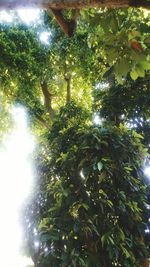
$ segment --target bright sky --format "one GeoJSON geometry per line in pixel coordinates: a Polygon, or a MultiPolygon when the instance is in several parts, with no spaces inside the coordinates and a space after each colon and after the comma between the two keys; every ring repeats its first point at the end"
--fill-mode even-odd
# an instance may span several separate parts
{"type": "Polygon", "coordinates": [[[0,245],[0,263],[2,267],[24,267],[28,264],[32,263],[31,259],[24,258],[19,255],[19,250],[21,243],[21,228],[18,221],[19,219],[19,211],[20,207],[24,200],[28,195],[32,187],[33,178],[32,167],[32,163],[29,155],[33,152],[34,146],[34,140],[32,136],[29,132],[27,125],[27,119],[26,114],[24,109],[20,107],[15,107],[12,112],[12,115],[15,121],[16,126],[10,136],[8,136],[0,150],[0,209],[1,213],[0,226],[0,236],[1,240],[0,245]]]}
{"type": "Polygon", "coordinates": [[[150,179],[150,165],[148,166],[146,166],[144,170],[145,175],[150,179]]]}
{"type": "MultiPolygon", "coordinates": [[[[38,21],[39,21],[40,15],[40,9],[18,9],[17,12],[18,15],[23,22],[29,26],[30,26],[30,24],[34,23],[38,21]]],[[[8,12],[4,10],[3,10],[1,11],[0,12],[0,22],[8,23],[12,23],[13,21],[13,13],[8,12]]],[[[39,38],[41,42],[47,45],[49,44],[49,38],[51,34],[50,31],[44,31],[40,33],[39,34],[39,38]]]]}
{"type": "MultiPolygon", "coordinates": [[[[30,24],[33,22],[34,22],[39,19],[40,11],[39,9],[18,9],[17,12],[18,15],[22,21],[29,25],[30,24]]],[[[6,22],[10,23],[13,22],[13,12],[8,12],[4,10],[3,10],[1,11],[0,12],[0,21],[6,22]]]]}
{"type": "Polygon", "coordinates": [[[36,21],[39,17],[40,15],[40,10],[38,9],[18,9],[17,12],[19,16],[21,19],[22,20],[26,23],[29,24],[32,22],[36,21]]]}

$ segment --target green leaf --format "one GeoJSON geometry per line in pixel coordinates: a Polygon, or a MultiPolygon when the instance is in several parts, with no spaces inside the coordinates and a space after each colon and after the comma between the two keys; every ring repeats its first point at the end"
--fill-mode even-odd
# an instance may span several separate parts
{"type": "Polygon", "coordinates": [[[133,170],[133,169],[127,166],[125,166],[124,169],[130,172],[133,170]]]}
{"type": "Polygon", "coordinates": [[[128,72],[130,67],[129,63],[127,59],[124,59],[120,60],[120,61],[116,63],[115,68],[115,73],[122,76],[126,76],[128,72]]]}
{"type": "Polygon", "coordinates": [[[125,76],[126,76],[129,70],[129,66],[130,68],[128,60],[124,59],[122,60],[121,61],[119,65],[120,71],[120,73],[125,76]]]}
{"type": "Polygon", "coordinates": [[[138,78],[138,74],[134,68],[130,73],[131,78],[134,80],[136,80],[138,78]]]}
{"type": "Polygon", "coordinates": [[[107,199],[107,203],[110,208],[114,207],[113,206],[113,205],[112,201],[108,200],[107,199]]]}
{"type": "Polygon", "coordinates": [[[89,205],[85,203],[82,203],[82,208],[83,206],[85,210],[88,210],[89,209],[89,205]]]}
{"type": "Polygon", "coordinates": [[[145,70],[150,70],[150,63],[147,61],[142,61],[138,64],[145,70]]]}
{"type": "Polygon", "coordinates": [[[142,61],[146,61],[146,55],[142,53],[138,53],[134,51],[132,51],[131,54],[131,58],[132,60],[137,62],[140,63],[142,61]]]}
{"type": "Polygon", "coordinates": [[[119,84],[123,84],[123,80],[122,76],[116,74],[116,79],[119,84]]]}
{"type": "Polygon", "coordinates": [[[123,231],[121,230],[123,229],[119,229],[119,236],[122,242],[123,241],[125,240],[125,235],[123,231]]]}
{"type": "Polygon", "coordinates": [[[118,56],[118,51],[116,49],[112,48],[113,49],[109,49],[107,55],[107,59],[109,63],[110,61],[110,63],[114,61],[114,59],[115,61],[118,56]]]}
{"type": "Polygon", "coordinates": [[[133,31],[129,33],[128,38],[130,40],[135,38],[136,37],[141,37],[141,33],[138,31],[133,30],[133,31]]]}
{"type": "Polygon", "coordinates": [[[123,253],[126,257],[126,258],[130,258],[130,254],[126,248],[122,247],[123,253]]]}
{"type": "Polygon", "coordinates": [[[145,72],[143,67],[139,65],[138,64],[135,68],[135,70],[137,73],[139,77],[144,77],[145,76],[145,72]]]}
{"type": "Polygon", "coordinates": [[[144,41],[146,44],[150,44],[150,36],[146,37],[144,41]]]}
{"type": "Polygon", "coordinates": [[[112,30],[116,32],[118,28],[118,22],[116,17],[114,16],[113,16],[110,23],[112,30]]]}

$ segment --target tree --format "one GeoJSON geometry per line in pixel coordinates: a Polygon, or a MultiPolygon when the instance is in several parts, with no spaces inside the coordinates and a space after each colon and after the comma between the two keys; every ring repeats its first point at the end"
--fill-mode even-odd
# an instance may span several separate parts
{"type": "MultiPolygon", "coordinates": [[[[82,12],[77,31],[71,39],[65,37],[53,19],[45,15],[45,24],[51,27],[51,41],[49,46],[45,46],[39,43],[37,35],[38,30],[34,26],[29,29],[21,24],[15,24],[10,27],[1,25],[0,42],[1,52],[1,79],[2,97],[6,108],[6,99],[11,103],[20,103],[27,106],[32,124],[41,144],[41,150],[38,155],[36,162],[38,172],[37,181],[33,195],[24,208],[23,223],[25,231],[26,251],[33,259],[36,267],[48,266],[51,262],[51,266],[117,266],[139,266],[148,254],[148,247],[143,237],[147,216],[146,204],[147,200],[147,192],[142,167],[147,154],[140,135],[132,129],[127,129],[125,124],[132,119],[136,120],[136,107],[138,106],[138,119],[141,115],[145,121],[149,118],[149,106],[147,101],[148,79],[140,79],[134,82],[139,77],[148,77],[149,62],[148,19],[141,10],[92,10],[82,12]],[[103,115],[107,121],[101,127],[93,125],[93,116],[95,112],[103,115]],[[114,85],[101,92],[98,88],[103,82],[114,85]],[[138,45],[138,49],[132,46],[133,39],[138,45]],[[106,29],[105,25],[109,18],[110,28],[106,29]],[[115,105],[118,100],[120,105],[116,111],[115,105]],[[137,91],[143,92],[138,98],[137,91]],[[120,120],[120,115],[125,115],[124,119],[120,120]],[[113,92],[117,92],[114,99],[112,96],[113,92]]],[[[72,12],[68,11],[63,14],[68,19],[72,18],[72,12]]],[[[137,126],[137,130],[142,131],[137,126]]]]}
{"type": "MultiPolygon", "coordinates": [[[[134,131],[129,130],[123,125],[118,126],[104,125],[101,127],[91,125],[89,115],[81,107],[77,107],[72,101],[66,107],[62,109],[55,120],[51,130],[48,134],[50,152],[46,155],[51,155],[48,161],[45,161],[45,167],[48,166],[47,173],[48,180],[45,180],[43,188],[43,172],[40,168],[41,182],[39,185],[39,190],[36,189],[36,196],[32,203],[34,208],[36,207],[38,192],[43,192],[43,197],[42,206],[34,209],[29,204],[29,211],[25,211],[26,219],[32,214],[32,225],[30,224],[27,237],[27,243],[34,245],[34,239],[38,237],[39,245],[38,256],[36,259],[37,266],[128,266],[139,266],[148,253],[148,249],[144,243],[143,237],[144,225],[146,222],[146,189],[142,175],[142,162],[145,156],[145,150],[140,140],[141,137],[134,131]],[[35,238],[33,233],[36,227],[38,235],[35,238]],[[35,215],[40,213],[38,225],[35,215]],[[32,239],[29,243],[28,236],[32,239]]],[[[28,229],[29,220],[26,220],[26,229],[28,229]]],[[[36,256],[35,249],[33,255],[36,256]]]]}
{"type": "MultiPolygon", "coordinates": [[[[81,40],[76,39],[71,42],[59,32],[55,31],[50,47],[46,47],[38,41],[38,36],[36,27],[34,27],[30,30],[24,25],[21,24],[16,26],[1,25],[1,36],[0,45],[3,52],[1,54],[1,75],[2,95],[3,99],[6,99],[8,103],[16,102],[24,105],[25,104],[32,119],[39,128],[39,122],[43,128],[49,128],[53,118],[59,107],[70,99],[67,99],[67,90],[73,92],[68,92],[77,101],[83,101],[84,104],[90,106],[90,99],[86,101],[86,94],[88,98],[90,87],[90,81],[87,81],[85,85],[81,88],[85,74],[81,75],[81,67],[79,59],[80,53],[75,52],[75,49],[79,44],[81,40]],[[70,86],[68,88],[68,76],[70,77],[69,82],[70,86]],[[55,101],[55,111],[53,107],[55,101]],[[74,57],[75,53],[78,58],[74,57]],[[55,43],[57,38],[57,46],[55,43]],[[44,100],[42,104],[41,98],[44,100]],[[84,98],[81,97],[84,93],[84,98]]],[[[86,45],[84,38],[81,44],[86,45]]],[[[41,31],[43,26],[41,25],[41,31]]]]}
{"type": "MultiPolygon", "coordinates": [[[[8,79],[10,90],[5,90],[12,100],[11,92],[16,92],[13,94],[17,101],[22,101],[27,91],[30,95],[27,102],[30,107],[31,113],[35,115],[30,99],[38,108],[35,117],[40,119],[42,124],[44,125],[45,114],[40,100],[41,97],[49,96],[48,103],[45,100],[45,104],[49,110],[53,110],[53,100],[55,99],[57,103],[66,100],[65,94],[67,88],[72,91],[72,97],[78,98],[80,94],[80,101],[84,101],[85,97],[81,97],[82,94],[90,95],[90,88],[95,84],[101,81],[103,75],[109,76],[114,75],[119,83],[122,83],[129,73],[132,79],[136,79],[139,77],[144,77],[146,71],[150,68],[149,57],[149,22],[143,11],[131,9],[127,10],[93,10],[87,11],[82,11],[82,15],[75,35],[70,39],[66,38],[61,32],[59,28],[53,19],[45,15],[45,22],[52,32],[51,43],[49,47],[44,46],[38,42],[38,30],[36,26],[29,30],[27,26],[15,24],[10,27],[5,25],[1,25],[1,78],[3,85],[8,87],[8,79]],[[48,84],[44,88],[48,90],[47,94],[43,95],[42,84],[48,84]],[[136,48],[132,46],[133,42],[137,44],[136,48]],[[109,23],[110,28],[105,27],[109,23]],[[18,92],[14,91],[17,86],[18,92]],[[15,78],[17,73],[18,79],[15,78]],[[82,89],[83,83],[85,87],[82,89]]],[[[72,15],[68,13],[64,15],[69,19],[72,15]]],[[[39,26],[41,30],[46,26],[42,24],[39,26]]],[[[86,97],[84,105],[89,102],[86,97]]],[[[50,117],[55,112],[52,111],[50,117]]]]}
{"type": "Polygon", "coordinates": [[[135,81],[129,79],[122,85],[113,85],[109,87],[107,86],[104,90],[101,86],[93,91],[93,95],[95,100],[94,102],[93,109],[100,117],[109,121],[113,122],[118,125],[123,122],[129,125],[139,133],[144,136],[143,143],[148,147],[149,143],[149,139],[148,135],[149,129],[149,119],[150,115],[149,110],[149,98],[150,94],[149,89],[150,80],[148,75],[144,79],[140,78],[135,81]]]}

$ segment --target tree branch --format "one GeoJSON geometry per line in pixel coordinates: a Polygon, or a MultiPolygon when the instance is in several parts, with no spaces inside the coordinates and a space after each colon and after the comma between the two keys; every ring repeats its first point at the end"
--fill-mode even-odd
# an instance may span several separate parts
{"type": "Polygon", "coordinates": [[[52,12],[57,22],[67,36],[69,37],[73,36],[76,26],[76,18],[78,17],[73,17],[73,19],[68,21],[68,20],[63,17],[62,10],[51,9],[52,12]]]}
{"type": "Polygon", "coordinates": [[[65,79],[67,83],[67,94],[66,101],[68,104],[71,100],[71,76],[67,78],[65,78],[65,79]]]}
{"type": "Polygon", "coordinates": [[[72,79],[71,74],[67,73],[67,67],[65,64],[65,69],[64,78],[67,84],[67,90],[66,103],[69,103],[71,100],[71,86],[72,84],[71,83],[72,79]]]}
{"type": "Polygon", "coordinates": [[[150,1],[148,0],[62,0],[13,0],[1,0],[0,3],[0,8],[11,9],[22,7],[40,7],[46,9],[59,9],[57,10],[64,9],[72,9],[91,8],[99,8],[104,7],[113,8],[118,7],[116,8],[122,7],[126,7],[130,6],[135,7],[140,7],[149,8],[150,6],[150,1]]]}
{"type": "Polygon", "coordinates": [[[40,116],[36,114],[34,114],[37,121],[40,122],[41,125],[48,129],[50,129],[49,125],[48,125],[44,119],[40,116]]]}
{"type": "Polygon", "coordinates": [[[47,109],[48,110],[50,119],[51,119],[53,120],[55,116],[55,113],[52,107],[52,103],[51,105],[52,99],[52,93],[51,95],[48,89],[48,86],[46,82],[47,81],[45,81],[41,83],[41,87],[44,97],[45,106],[47,109]]]}

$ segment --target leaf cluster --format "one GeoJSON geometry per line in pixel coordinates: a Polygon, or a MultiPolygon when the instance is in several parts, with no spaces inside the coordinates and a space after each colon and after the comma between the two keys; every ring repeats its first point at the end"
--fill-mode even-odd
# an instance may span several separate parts
{"type": "Polygon", "coordinates": [[[54,123],[51,131],[48,136],[49,142],[50,157],[48,163],[49,166],[47,174],[48,179],[45,181],[46,189],[43,196],[46,196],[46,209],[41,206],[41,211],[45,211],[39,223],[37,223],[40,245],[38,266],[74,266],[117,266],[139,266],[148,253],[143,237],[143,233],[146,221],[146,205],[147,201],[146,196],[146,187],[144,181],[142,170],[142,166],[146,151],[140,141],[141,137],[136,132],[132,131],[121,125],[119,127],[108,125],[101,127],[94,127],[87,119],[87,113],[72,102],[65,108],[63,108],[54,123]]]}

